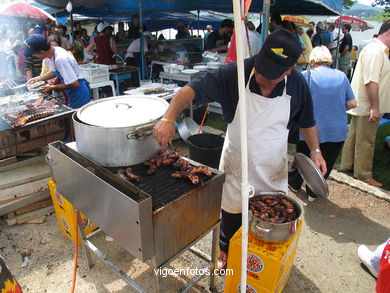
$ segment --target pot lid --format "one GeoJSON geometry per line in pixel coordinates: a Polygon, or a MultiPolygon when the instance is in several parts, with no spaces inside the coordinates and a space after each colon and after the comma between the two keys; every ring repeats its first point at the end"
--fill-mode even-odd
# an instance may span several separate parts
{"type": "Polygon", "coordinates": [[[89,103],[78,110],[77,117],[83,122],[91,125],[103,127],[129,127],[141,125],[152,122],[162,117],[168,107],[168,103],[163,99],[155,97],[151,97],[140,95],[129,95],[99,100],[94,102],[89,103]]]}
{"type": "Polygon", "coordinates": [[[327,198],[329,195],[328,187],[324,177],[321,172],[318,168],[310,158],[301,153],[297,153],[295,156],[294,161],[298,169],[300,174],[306,183],[315,194],[322,197],[327,198]]]}

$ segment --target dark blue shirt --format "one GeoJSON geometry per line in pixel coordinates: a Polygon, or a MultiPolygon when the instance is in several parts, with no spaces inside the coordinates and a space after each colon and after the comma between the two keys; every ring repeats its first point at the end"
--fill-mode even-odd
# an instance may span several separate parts
{"type": "Polygon", "coordinates": [[[326,31],[318,31],[313,37],[312,43],[313,47],[320,46],[322,45],[328,47],[329,43],[331,43],[331,41],[329,33],[326,31]]]}
{"type": "MultiPolygon", "coordinates": [[[[195,91],[195,97],[194,104],[200,105],[212,102],[217,102],[221,104],[223,113],[224,120],[228,123],[232,122],[234,117],[238,102],[238,87],[236,62],[221,66],[219,69],[206,73],[187,84],[195,91]]],[[[288,130],[295,124],[303,128],[308,128],[315,125],[311,95],[306,81],[302,74],[297,70],[293,70],[291,74],[287,77],[287,86],[286,90],[287,94],[291,96],[290,111],[290,116],[288,126],[288,130]]],[[[251,71],[254,65],[255,56],[245,60],[244,64],[245,72],[245,84],[247,84],[251,71]]],[[[285,83],[283,79],[275,88],[268,98],[273,98],[283,94],[285,83]]],[[[251,92],[261,95],[261,91],[257,84],[254,75],[250,81],[249,88],[251,92]]]]}

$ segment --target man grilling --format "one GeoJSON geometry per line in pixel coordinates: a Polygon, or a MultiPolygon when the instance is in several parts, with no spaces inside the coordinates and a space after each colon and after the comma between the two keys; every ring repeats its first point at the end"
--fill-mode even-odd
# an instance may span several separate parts
{"type": "Polygon", "coordinates": [[[50,58],[51,70],[47,73],[43,75],[30,79],[28,83],[32,84],[41,81],[49,80],[57,76],[61,82],[60,84],[43,86],[42,93],[49,93],[55,90],[64,90],[68,96],[69,100],[68,106],[72,108],[78,108],[86,104],[90,101],[91,94],[91,90],[87,81],[83,78],[76,61],[67,51],[60,47],[51,47],[50,45],[44,37],[40,35],[34,34],[25,40],[26,50],[25,54],[29,54],[41,58],[50,58]]]}
{"type": "MultiPolygon", "coordinates": [[[[287,142],[289,130],[293,124],[297,123],[311,151],[310,157],[325,175],[326,171],[326,165],[319,148],[317,129],[314,121],[311,96],[308,86],[302,75],[295,69],[297,60],[301,53],[300,47],[292,33],[284,29],[279,29],[272,33],[266,40],[259,54],[244,61],[246,90],[248,142],[248,155],[249,181],[255,188],[256,192],[281,190],[287,193],[287,171],[288,167],[287,150],[287,142]]],[[[193,101],[197,105],[213,102],[219,102],[222,107],[224,121],[229,123],[221,158],[220,169],[225,172],[226,179],[223,186],[222,205],[222,215],[218,269],[226,268],[229,240],[241,225],[241,156],[240,133],[240,118],[237,110],[238,96],[237,66],[235,62],[221,67],[217,70],[204,74],[188,84],[177,93],[163,117],[154,127],[154,136],[164,149],[170,143],[175,131],[174,122],[179,113],[193,101]]]]}

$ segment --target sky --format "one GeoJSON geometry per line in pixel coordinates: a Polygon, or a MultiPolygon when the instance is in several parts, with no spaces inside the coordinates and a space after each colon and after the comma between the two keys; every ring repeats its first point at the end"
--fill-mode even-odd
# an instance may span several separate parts
{"type": "Polygon", "coordinates": [[[371,3],[375,1],[372,0],[358,0],[359,3],[366,5],[371,6],[371,3]]]}

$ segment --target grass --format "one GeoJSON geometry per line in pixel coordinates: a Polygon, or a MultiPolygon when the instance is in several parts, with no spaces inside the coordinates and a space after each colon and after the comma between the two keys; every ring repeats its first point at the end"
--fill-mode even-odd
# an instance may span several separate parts
{"type": "Polygon", "coordinates": [[[209,113],[207,116],[207,119],[205,123],[205,125],[209,126],[222,131],[226,132],[227,128],[227,123],[223,120],[221,115],[216,113],[210,112],[209,113]]]}
{"type": "MultiPolygon", "coordinates": [[[[384,138],[390,135],[390,126],[389,124],[385,126],[378,128],[376,140],[375,152],[373,166],[373,177],[380,182],[384,184],[383,189],[390,190],[390,151],[384,147],[384,138]]],[[[209,113],[205,125],[224,131],[226,131],[227,127],[227,123],[223,121],[223,120],[220,114],[213,113],[209,113]]],[[[289,153],[291,154],[295,153],[295,146],[289,144],[289,153]]],[[[340,162],[341,152],[333,168],[338,169],[340,162]]]]}

